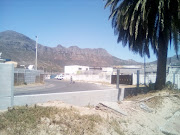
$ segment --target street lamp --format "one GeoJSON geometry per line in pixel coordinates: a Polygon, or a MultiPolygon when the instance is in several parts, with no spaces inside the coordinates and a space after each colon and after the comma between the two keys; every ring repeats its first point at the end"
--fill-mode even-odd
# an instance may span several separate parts
{"type": "Polygon", "coordinates": [[[35,46],[36,50],[36,54],[35,65],[35,70],[37,70],[37,46],[38,42],[37,44],[38,40],[38,37],[36,36],[35,35],[36,39],[36,48],[35,46]]]}

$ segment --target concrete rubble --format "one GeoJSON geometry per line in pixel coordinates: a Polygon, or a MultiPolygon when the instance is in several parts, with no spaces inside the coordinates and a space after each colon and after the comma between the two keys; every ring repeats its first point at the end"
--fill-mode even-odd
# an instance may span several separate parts
{"type": "Polygon", "coordinates": [[[136,132],[136,133],[141,134],[148,133],[148,135],[155,134],[164,135],[162,134],[169,135],[180,135],[180,110],[179,106],[180,104],[178,101],[180,98],[179,94],[170,94],[172,95],[166,94],[164,96],[162,92],[161,95],[157,95],[149,96],[138,101],[137,100],[133,101],[121,101],[120,103],[114,102],[100,102],[96,107],[97,111],[98,110],[104,111],[108,113],[112,113],[117,115],[121,118],[120,123],[126,123],[121,125],[124,129],[124,131],[128,134],[126,135],[130,135],[136,132]]]}
{"type": "Polygon", "coordinates": [[[153,109],[149,107],[143,102],[141,102],[139,106],[140,106],[140,108],[149,113],[153,112],[153,109]]]}
{"type": "Polygon", "coordinates": [[[100,102],[96,107],[96,109],[101,110],[105,110],[103,109],[107,110],[108,109],[112,111],[113,112],[118,113],[122,115],[127,116],[128,115],[125,111],[120,108],[117,102],[100,102]]]}

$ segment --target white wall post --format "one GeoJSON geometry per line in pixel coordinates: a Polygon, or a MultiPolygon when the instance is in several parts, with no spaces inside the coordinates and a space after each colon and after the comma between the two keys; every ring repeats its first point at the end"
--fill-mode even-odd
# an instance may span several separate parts
{"type": "Polygon", "coordinates": [[[140,71],[138,69],[137,71],[137,88],[139,88],[139,79],[140,81],[139,75],[140,71]]]}

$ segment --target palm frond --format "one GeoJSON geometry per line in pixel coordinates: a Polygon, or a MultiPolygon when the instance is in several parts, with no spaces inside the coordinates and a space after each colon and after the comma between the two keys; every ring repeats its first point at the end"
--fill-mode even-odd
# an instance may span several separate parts
{"type": "Polygon", "coordinates": [[[115,1],[113,0],[107,0],[107,1],[104,8],[106,8],[111,5],[113,5],[111,4],[115,1]]]}
{"type": "Polygon", "coordinates": [[[138,16],[138,18],[136,22],[135,31],[135,41],[137,39],[138,33],[138,29],[140,21],[140,16],[138,16]]]}
{"type": "Polygon", "coordinates": [[[112,26],[114,29],[114,34],[118,36],[117,42],[122,42],[123,46],[124,46],[128,45],[130,49],[131,50],[136,53],[138,53],[142,56],[143,55],[147,55],[149,58],[149,47],[151,46],[155,54],[157,55],[159,46],[162,39],[163,38],[164,42],[170,43],[171,46],[171,40],[173,40],[174,46],[175,51],[178,52],[179,47],[180,19],[180,0],[105,0],[107,1],[105,7],[110,7],[111,15],[110,13],[109,19],[112,19],[112,26]],[[162,36],[158,34],[163,33],[163,37],[162,36]]]}

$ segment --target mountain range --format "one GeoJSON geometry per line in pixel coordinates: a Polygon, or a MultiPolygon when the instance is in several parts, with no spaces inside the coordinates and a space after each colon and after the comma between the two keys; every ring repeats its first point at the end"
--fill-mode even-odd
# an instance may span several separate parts
{"type": "MultiPolygon", "coordinates": [[[[176,65],[180,66],[180,56],[179,54],[177,59],[177,55],[175,55],[175,56],[167,58],[167,65],[176,65]]],[[[154,61],[149,63],[150,64],[155,64],[156,66],[157,62],[158,61],[154,61]]]]}
{"type": "MultiPolygon", "coordinates": [[[[38,45],[38,69],[43,69],[47,71],[63,71],[65,65],[79,65],[95,67],[117,66],[118,65],[136,65],[143,64],[137,62],[133,60],[123,60],[113,56],[106,51],[105,49],[99,48],[92,49],[88,48],[83,49],[78,47],[79,46],[72,46],[67,48],[61,45],[57,45],[56,47],[50,47],[39,44],[38,45]]],[[[34,65],[35,61],[35,46],[36,42],[28,37],[20,33],[13,31],[7,30],[9,31],[0,32],[0,52],[2,52],[2,58],[9,59],[18,62],[19,65],[34,65]]]]}

